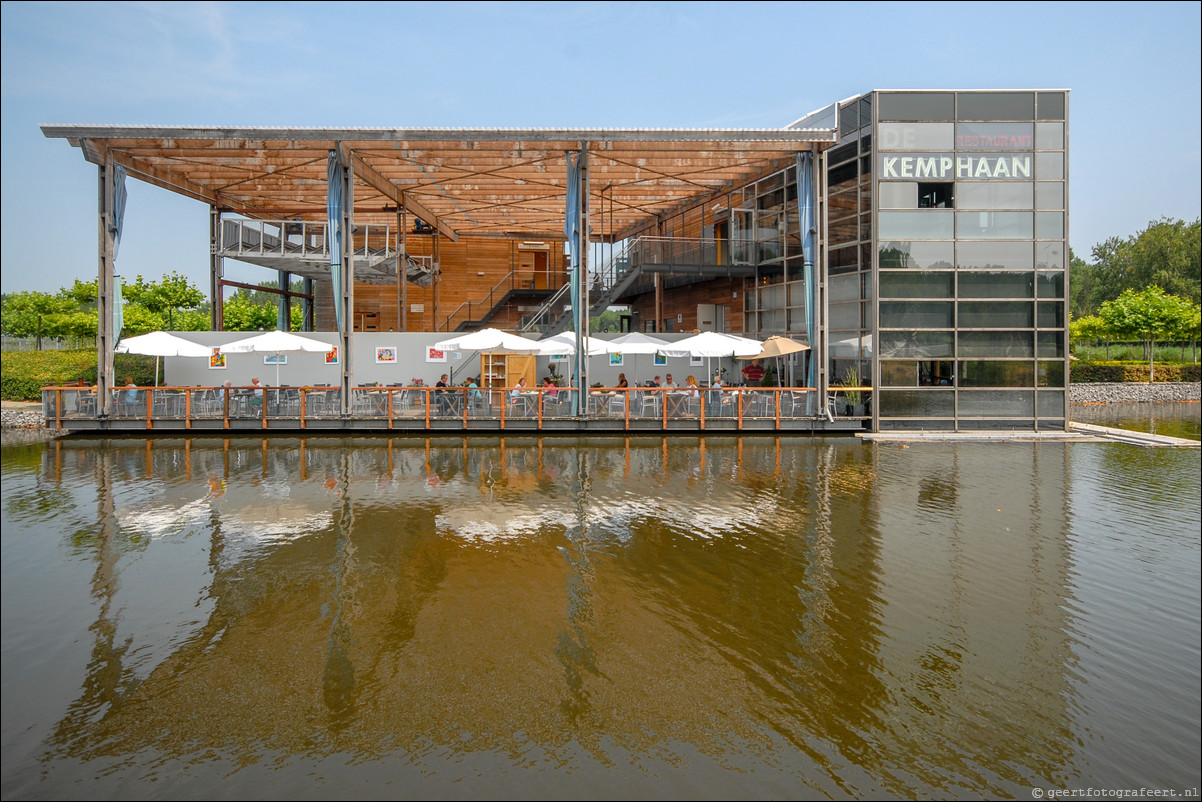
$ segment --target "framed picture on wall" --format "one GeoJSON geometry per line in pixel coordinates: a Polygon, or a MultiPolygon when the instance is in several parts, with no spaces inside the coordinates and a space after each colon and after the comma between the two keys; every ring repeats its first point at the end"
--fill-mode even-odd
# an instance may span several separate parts
{"type": "Polygon", "coordinates": [[[609,366],[623,366],[623,355],[619,353],[609,353],[609,366]]]}
{"type": "Polygon", "coordinates": [[[690,356],[690,363],[689,363],[691,367],[698,367],[704,365],[704,358],[699,356],[690,356]]]}
{"type": "Polygon", "coordinates": [[[653,362],[654,366],[666,366],[667,362],[667,357],[660,353],[656,353],[653,358],[653,362]]]}
{"type": "Polygon", "coordinates": [[[288,360],[287,354],[270,354],[263,357],[263,365],[286,365],[288,360]]]}
{"type": "Polygon", "coordinates": [[[431,363],[443,363],[447,362],[447,353],[444,351],[436,349],[432,347],[428,347],[426,353],[426,362],[431,363]]]}
{"type": "Polygon", "coordinates": [[[387,363],[397,363],[397,351],[396,347],[389,346],[387,347],[377,347],[376,350],[375,362],[378,364],[387,363]]]}
{"type": "Polygon", "coordinates": [[[210,369],[227,369],[226,355],[221,352],[220,348],[214,347],[211,352],[209,366],[210,369]]]}
{"type": "Polygon", "coordinates": [[[339,364],[339,355],[338,346],[333,346],[325,355],[325,364],[330,365],[335,365],[339,364]]]}

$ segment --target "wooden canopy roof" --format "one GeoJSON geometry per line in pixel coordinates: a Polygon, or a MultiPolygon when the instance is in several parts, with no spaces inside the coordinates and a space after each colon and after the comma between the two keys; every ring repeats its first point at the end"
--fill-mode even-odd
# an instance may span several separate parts
{"type": "Polygon", "coordinates": [[[603,234],[597,220],[604,202],[604,239],[618,239],[646,224],[648,219],[732,189],[793,162],[798,151],[830,147],[837,137],[833,129],[498,129],[250,128],[131,126],[42,125],[43,134],[80,147],[88,161],[102,165],[108,152],[131,176],[231,212],[262,219],[325,220],[328,151],[339,147],[356,176],[354,212],[356,223],[394,223],[400,206],[454,240],[461,233],[562,238],[565,208],[566,152],[587,147],[594,239],[603,234]]]}

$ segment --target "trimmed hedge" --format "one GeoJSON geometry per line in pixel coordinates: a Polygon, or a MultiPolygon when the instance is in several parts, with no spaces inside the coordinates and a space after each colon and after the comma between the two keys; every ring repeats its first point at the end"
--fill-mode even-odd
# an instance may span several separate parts
{"type": "MultiPolygon", "coordinates": [[[[74,384],[81,380],[88,384],[95,384],[97,375],[97,356],[94,349],[68,351],[64,350],[21,352],[6,352],[0,355],[0,399],[15,401],[40,401],[42,386],[74,384]]],[[[114,354],[115,374],[123,384],[126,376],[132,376],[134,383],[140,386],[152,386],[154,382],[155,357],[127,354],[114,354]]]]}
{"type": "MultiPolygon", "coordinates": [[[[1106,362],[1073,362],[1070,369],[1070,381],[1074,383],[1148,383],[1149,367],[1148,362],[1106,362]]],[[[1155,382],[1198,382],[1202,376],[1202,365],[1177,363],[1157,363],[1154,367],[1155,382]]]]}

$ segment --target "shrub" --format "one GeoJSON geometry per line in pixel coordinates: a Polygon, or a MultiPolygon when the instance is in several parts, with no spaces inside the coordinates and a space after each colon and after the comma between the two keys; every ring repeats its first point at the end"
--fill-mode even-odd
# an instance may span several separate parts
{"type": "MultiPolygon", "coordinates": [[[[1112,383],[1133,382],[1148,383],[1149,367],[1146,362],[1120,362],[1116,361],[1100,362],[1074,362],[1070,367],[1071,383],[1112,383]]],[[[1160,382],[1198,382],[1202,376],[1202,368],[1199,364],[1167,363],[1157,363],[1155,367],[1155,381],[1160,382]]]]}
{"type": "MultiPolygon", "coordinates": [[[[73,384],[81,380],[88,384],[95,384],[97,375],[96,351],[88,349],[71,351],[66,350],[19,352],[5,352],[0,359],[0,399],[16,401],[40,401],[42,386],[73,384]]],[[[131,376],[135,384],[142,386],[154,385],[154,357],[128,354],[115,354],[115,374],[117,383],[124,383],[126,376],[131,376]]]]}

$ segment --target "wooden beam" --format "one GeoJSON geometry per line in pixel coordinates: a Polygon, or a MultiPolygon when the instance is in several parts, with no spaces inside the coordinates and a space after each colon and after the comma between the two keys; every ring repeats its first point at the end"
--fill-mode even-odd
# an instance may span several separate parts
{"type": "Polygon", "coordinates": [[[442,235],[452,241],[458,241],[458,233],[443,221],[440,217],[405,193],[402,192],[384,176],[369,165],[360,157],[347,147],[345,143],[341,143],[344,161],[352,167],[355,176],[372,188],[380,192],[399,206],[403,206],[409,212],[434,225],[442,235]]]}

